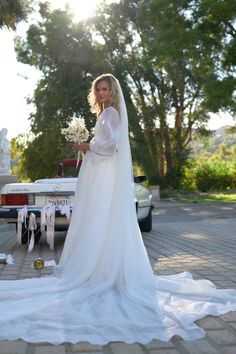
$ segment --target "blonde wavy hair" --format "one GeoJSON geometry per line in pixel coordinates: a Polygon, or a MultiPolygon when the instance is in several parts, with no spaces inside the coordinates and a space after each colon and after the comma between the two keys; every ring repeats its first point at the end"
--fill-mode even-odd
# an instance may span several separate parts
{"type": "Polygon", "coordinates": [[[88,96],[88,100],[90,107],[91,112],[96,114],[98,116],[102,111],[102,104],[99,104],[98,99],[97,101],[96,90],[97,84],[102,81],[107,81],[111,90],[111,106],[113,106],[119,113],[119,91],[116,78],[112,75],[113,74],[108,73],[107,74],[103,74],[95,79],[92,84],[91,89],[88,96]]]}

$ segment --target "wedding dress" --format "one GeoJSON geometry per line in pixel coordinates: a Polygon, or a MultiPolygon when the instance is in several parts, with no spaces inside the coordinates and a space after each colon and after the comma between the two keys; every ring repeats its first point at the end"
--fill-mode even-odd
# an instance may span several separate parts
{"type": "Polygon", "coordinates": [[[176,334],[187,340],[194,340],[204,336],[204,331],[193,322],[209,314],[218,315],[236,309],[236,290],[219,290],[208,280],[193,280],[191,274],[187,272],[170,276],[154,276],[137,222],[133,191],[127,115],[123,95],[120,89],[120,114],[112,107],[106,108],[97,119],[93,138],[90,145],[91,149],[86,154],[78,178],[78,184],[74,201],[73,214],[60,261],[52,276],[41,278],[0,282],[0,339],[14,340],[20,338],[30,342],[47,342],[55,344],[84,341],[102,345],[112,341],[148,343],[154,338],[167,341],[176,334]]]}

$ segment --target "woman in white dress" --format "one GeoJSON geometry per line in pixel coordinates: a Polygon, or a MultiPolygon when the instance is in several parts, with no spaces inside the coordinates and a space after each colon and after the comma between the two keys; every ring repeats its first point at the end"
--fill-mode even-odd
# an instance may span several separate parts
{"type": "Polygon", "coordinates": [[[111,341],[117,341],[147,343],[154,338],[167,341],[176,334],[187,340],[194,340],[204,336],[204,331],[193,322],[209,314],[218,315],[236,309],[236,292],[232,290],[219,290],[210,282],[206,280],[195,281],[188,272],[170,276],[155,276],[150,265],[137,222],[134,198],[131,158],[128,134],[128,123],[125,103],[118,80],[110,74],[105,74],[94,81],[89,98],[92,110],[98,115],[93,138],[89,143],[75,145],[75,149],[87,151],[79,174],[77,191],[76,191],[72,218],[59,264],[51,277],[0,282],[0,339],[14,339],[21,338],[29,342],[47,342],[55,344],[84,341],[101,345],[111,341]]]}

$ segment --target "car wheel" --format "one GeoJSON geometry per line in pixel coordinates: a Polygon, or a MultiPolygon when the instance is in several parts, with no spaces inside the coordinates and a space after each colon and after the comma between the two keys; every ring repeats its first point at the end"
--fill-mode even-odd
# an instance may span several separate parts
{"type": "MultiPolygon", "coordinates": [[[[25,245],[26,244],[30,241],[31,235],[32,232],[27,230],[29,229],[23,224],[22,225],[22,232],[21,243],[25,245]]],[[[39,227],[38,225],[36,230],[34,230],[35,236],[35,243],[38,243],[41,237],[41,233],[40,226],[39,227]]]]}
{"type": "Polygon", "coordinates": [[[152,231],[152,208],[150,208],[149,212],[146,218],[143,220],[139,222],[140,230],[143,232],[148,232],[152,231]]]}

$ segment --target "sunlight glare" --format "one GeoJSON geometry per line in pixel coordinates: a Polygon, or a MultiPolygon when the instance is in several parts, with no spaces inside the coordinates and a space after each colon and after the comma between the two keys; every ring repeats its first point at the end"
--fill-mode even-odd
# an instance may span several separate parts
{"type": "MultiPolygon", "coordinates": [[[[102,0],[54,0],[48,0],[51,5],[52,9],[61,8],[61,9],[65,9],[66,5],[68,5],[72,12],[74,16],[75,20],[83,20],[94,15],[96,8],[102,0]]],[[[108,3],[117,2],[120,2],[117,0],[110,0],[106,2],[108,3]]]]}

